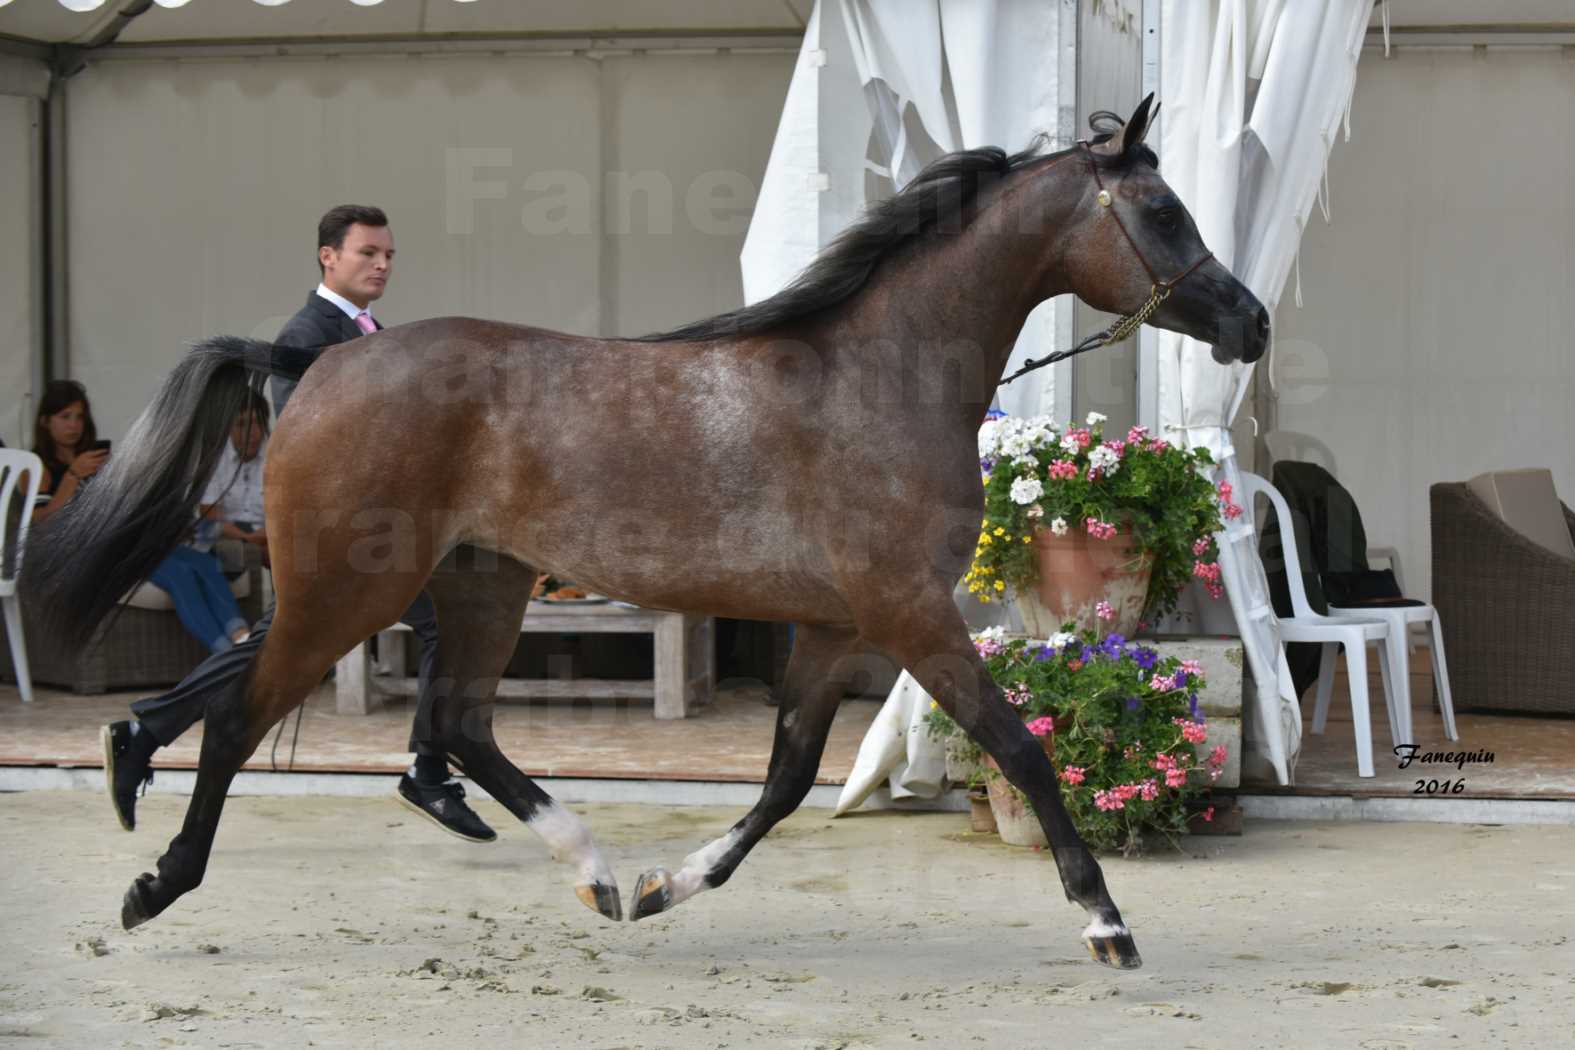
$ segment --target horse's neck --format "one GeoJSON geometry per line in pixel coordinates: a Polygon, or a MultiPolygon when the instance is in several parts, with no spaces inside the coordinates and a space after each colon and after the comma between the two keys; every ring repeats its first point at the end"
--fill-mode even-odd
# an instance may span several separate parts
{"type": "Polygon", "coordinates": [[[950,368],[968,395],[951,407],[957,423],[973,434],[1002,375],[1021,328],[1054,276],[1044,273],[1045,260],[1055,258],[1055,227],[1034,239],[1014,232],[1023,194],[1005,194],[958,235],[931,236],[900,259],[883,264],[860,295],[853,315],[846,318],[838,341],[861,347],[885,346],[900,356],[908,373],[922,375],[950,368]]]}

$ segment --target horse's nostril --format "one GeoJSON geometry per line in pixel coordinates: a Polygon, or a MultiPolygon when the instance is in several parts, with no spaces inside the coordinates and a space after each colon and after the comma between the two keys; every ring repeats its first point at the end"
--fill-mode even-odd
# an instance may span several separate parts
{"type": "Polygon", "coordinates": [[[1266,339],[1269,334],[1271,325],[1268,311],[1264,308],[1260,307],[1256,318],[1257,332],[1259,336],[1266,339]]]}

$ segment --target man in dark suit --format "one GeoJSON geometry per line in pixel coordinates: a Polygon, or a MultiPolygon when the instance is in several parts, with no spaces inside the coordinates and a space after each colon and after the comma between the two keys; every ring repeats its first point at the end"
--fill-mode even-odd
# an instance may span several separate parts
{"type": "MultiPolygon", "coordinates": [[[[385,213],[374,207],[343,205],[326,212],[318,226],[318,260],[323,279],[306,303],[284,326],[275,344],[316,352],[382,329],[370,313],[370,304],[382,297],[390,275],[395,249],[385,213]]],[[[202,717],[208,699],[217,695],[248,667],[273,618],[271,608],[244,643],[207,659],[170,693],[132,704],[137,720],[112,723],[102,729],[107,787],[118,819],[127,831],[135,828],[134,809],[138,788],[152,780],[151,757],[156,748],[167,745],[202,717]]],[[[464,789],[450,774],[445,755],[425,744],[423,727],[428,727],[438,638],[436,611],[430,597],[423,592],[401,618],[421,642],[418,703],[410,740],[415,759],[398,783],[398,796],[406,806],[459,837],[478,842],[494,841],[496,834],[464,801],[464,789]]],[[[282,415],[296,383],[276,376],[271,380],[275,414],[282,415]]]]}

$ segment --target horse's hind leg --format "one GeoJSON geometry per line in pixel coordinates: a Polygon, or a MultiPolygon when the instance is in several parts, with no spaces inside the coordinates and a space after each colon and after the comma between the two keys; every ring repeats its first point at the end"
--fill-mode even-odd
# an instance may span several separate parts
{"type": "Polygon", "coordinates": [[[1039,741],[1031,735],[1004,698],[972,644],[966,628],[947,591],[937,590],[929,602],[911,602],[897,613],[872,617],[868,634],[901,663],[954,720],[995,760],[1009,781],[1028,796],[1046,834],[1068,899],[1084,907],[1091,920],[1082,936],[1095,961],[1128,969],[1142,965],[1135,943],[1107,889],[1099,865],[1078,834],[1065,809],[1054,770],[1039,741]]]}
{"type": "Polygon", "coordinates": [[[157,863],[158,874],[145,873],[135,880],[123,899],[121,922],[127,931],[160,914],[179,897],[201,884],[226,797],[233,778],[273,725],[302,701],[329,670],[340,651],[354,643],[323,629],[304,630],[281,608],[253,663],[206,707],[200,764],[184,825],[157,863]]]}
{"type": "Polygon", "coordinates": [[[778,709],[775,735],[765,788],[756,805],[724,835],[687,857],[676,874],[659,867],[643,873],[636,886],[630,904],[631,919],[637,920],[666,911],[699,891],[722,885],[772,827],[794,811],[812,787],[832,721],[847,686],[872,657],[859,643],[858,633],[852,627],[799,626],[797,632],[778,709]]]}
{"type": "Polygon", "coordinates": [[[502,753],[494,739],[492,723],[496,685],[517,643],[536,571],[504,556],[463,547],[449,557],[427,584],[438,610],[439,636],[430,729],[433,746],[447,753],[467,775],[544,840],[554,859],[571,865],[575,872],[575,894],[591,909],[616,922],[623,917],[615,877],[580,818],[556,802],[502,753]]]}

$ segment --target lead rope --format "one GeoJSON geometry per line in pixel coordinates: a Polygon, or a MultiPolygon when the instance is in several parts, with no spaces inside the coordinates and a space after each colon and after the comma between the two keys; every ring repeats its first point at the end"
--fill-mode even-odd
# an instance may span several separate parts
{"type": "Polygon", "coordinates": [[[1122,342],[1145,323],[1171,293],[1171,288],[1154,285],[1147,301],[1134,313],[1120,318],[1109,327],[1087,338],[1070,350],[1059,351],[1040,359],[1029,359],[1019,370],[1000,382],[998,386],[1003,387],[1029,372],[1104,346],[1122,342]]]}

